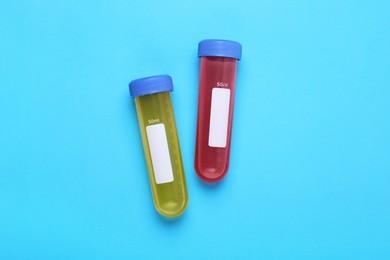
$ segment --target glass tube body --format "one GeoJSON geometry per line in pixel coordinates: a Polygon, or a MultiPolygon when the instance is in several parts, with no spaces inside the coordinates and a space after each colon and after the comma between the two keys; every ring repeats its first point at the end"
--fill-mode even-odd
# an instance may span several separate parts
{"type": "Polygon", "coordinates": [[[169,91],[135,97],[135,102],[144,151],[155,208],[161,214],[168,217],[175,217],[184,212],[188,202],[188,197],[180,148],[173,110],[169,91]],[[165,163],[170,161],[170,165],[165,163]]]}
{"type": "Polygon", "coordinates": [[[210,182],[215,182],[220,180],[226,175],[229,165],[230,150],[233,118],[235,89],[236,81],[237,59],[233,58],[203,56],[200,59],[200,75],[198,105],[197,130],[196,140],[195,163],[195,169],[199,177],[205,181],[210,182]]]}

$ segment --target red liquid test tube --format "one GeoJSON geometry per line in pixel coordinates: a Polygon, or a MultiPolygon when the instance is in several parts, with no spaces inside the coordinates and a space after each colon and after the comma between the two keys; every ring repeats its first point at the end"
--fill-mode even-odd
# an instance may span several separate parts
{"type": "Polygon", "coordinates": [[[195,169],[199,177],[206,182],[215,182],[219,181],[226,175],[229,165],[230,149],[232,129],[234,102],[236,79],[237,64],[241,57],[242,47],[238,42],[223,40],[204,40],[199,43],[198,50],[198,55],[200,58],[200,74],[198,104],[197,131],[196,140],[195,163],[195,169]]]}

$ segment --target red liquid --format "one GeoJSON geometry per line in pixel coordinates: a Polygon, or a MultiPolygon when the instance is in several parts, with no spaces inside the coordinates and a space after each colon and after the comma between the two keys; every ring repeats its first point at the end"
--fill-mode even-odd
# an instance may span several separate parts
{"type": "Polygon", "coordinates": [[[200,78],[198,104],[197,135],[196,140],[195,163],[195,169],[199,177],[203,180],[209,182],[215,182],[220,180],[226,175],[229,165],[230,150],[232,127],[234,104],[235,88],[236,78],[237,60],[233,58],[201,56],[200,65],[200,78]],[[212,93],[213,88],[217,88],[230,89],[230,98],[228,120],[226,147],[218,147],[209,147],[210,118],[212,93]]]}

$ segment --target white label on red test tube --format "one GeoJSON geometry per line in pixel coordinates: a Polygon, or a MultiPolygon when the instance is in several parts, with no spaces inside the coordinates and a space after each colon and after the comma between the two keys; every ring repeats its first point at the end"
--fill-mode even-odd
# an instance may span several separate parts
{"type": "Polygon", "coordinates": [[[209,136],[208,145],[211,147],[225,148],[227,140],[228,120],[229,115],[230,95],[230,89],[220,88],[213,88],[212,91],[211,106],[210,119],[209,136]]]}
{"type": "Polygon", "coordinates": [[[160,184],[172,182],[174,180],[169,152],[165,128],[164,124],[160,123],[161,124],[156,124],[147,126],[146,129],[148,142],[151,155],[152,162],[155,179],[156,183],[160,184]]]}

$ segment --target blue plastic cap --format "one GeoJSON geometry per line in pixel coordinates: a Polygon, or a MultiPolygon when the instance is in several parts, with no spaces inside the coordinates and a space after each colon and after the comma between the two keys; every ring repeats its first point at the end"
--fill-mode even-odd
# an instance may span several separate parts
{"type": "Polygon", "coordinates": [[[172,78],[168,75],[157,75],[159,76],[154,76],[137,79],[130,82],[129,85],[130,95],[133,97],[141,96],[151,94],[163,92],[169,92],[173,91],[173,85],[172,78]]]}
{"type": "Polygon", "coordinates": [[[211,39],[209,40],[203,40],[199,42],[198,49],[198,55],[199,57],[204,56],[212,56],[223,57],[234,58],[240,60],[241,58],[242,47],[240,43],[234,41],[224,40],[219,40],[211,39]]]}

